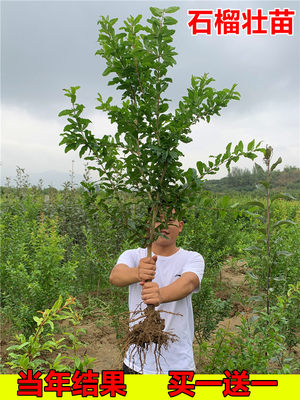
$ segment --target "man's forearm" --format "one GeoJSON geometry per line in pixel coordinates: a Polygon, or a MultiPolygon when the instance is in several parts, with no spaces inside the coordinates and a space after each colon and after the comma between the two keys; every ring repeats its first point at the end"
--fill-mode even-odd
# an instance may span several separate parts
{"type": "Polygon", "coordinates": [[[131,268],[124,264],[118,264],[112,269],[109,280],[112,284],[119,287],[124,287],[137,282],[139,281],[138,276],[138,268],[131,268]]]}
{"type": "Polygon", "coordinates": [[[190,272],[186,272],[181,277],[171,284],[167,286],[163,287],[159,289],[161,299],[161,303],[165,303],[179,300],[189,295],[193,290],[197,288],[199,284],[199,280],[196,274],[190,272]]]}

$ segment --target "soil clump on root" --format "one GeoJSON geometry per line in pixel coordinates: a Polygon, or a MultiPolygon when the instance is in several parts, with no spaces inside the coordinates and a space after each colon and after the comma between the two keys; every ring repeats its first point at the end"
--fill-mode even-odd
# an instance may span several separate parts
{"type": "Polygon", "coordinates": [[[128,350],[130,346],[133,346],[129,353],[129,360],[133,358],[137,354],[139,358],[143,373],[143,366],[146,361],[146,355],[151,346],[154,346],[153,352],[155,359],[157,373],[161,373],[162,371],[160,363],[161,352],[162,348],[167,349],[170,343],[172,343],[178,340],[177,335],[164,331],[165,325],[165,320],[160,317],[160,312],[165,312],[155,310],[154,306],[149,306],[142,310],[135,310],[132,317],[128,322],[131,323],[143,318],[143,320],[131,327],[125,342],[124,349],[124,353],[128,350]],[[140,313],[143,314],[138,317],[135,316],[140,313]]]}

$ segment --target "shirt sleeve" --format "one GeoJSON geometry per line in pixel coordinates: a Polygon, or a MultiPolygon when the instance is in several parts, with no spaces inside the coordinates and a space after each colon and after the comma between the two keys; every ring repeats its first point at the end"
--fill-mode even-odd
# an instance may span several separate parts
{"type": "Polygon", "coordinates": [[[136,267],[136,251],[131,249],[123,252],[119,257],[117,261],[117,264],[125,264],[129,267],[136,267]]]}
{"type": "Polygon", "coordinates": [[[196,252],[193,252],[193,255],[184,266],[182,272],[182,273],[187,272],[193,272],[198,276],[199,280],[199,287],[198,287],[191,293],[195,293],[199,292],[200,288],[201,281],[204,273],[205,263],[203,258],[202,255],[196,252]]]}

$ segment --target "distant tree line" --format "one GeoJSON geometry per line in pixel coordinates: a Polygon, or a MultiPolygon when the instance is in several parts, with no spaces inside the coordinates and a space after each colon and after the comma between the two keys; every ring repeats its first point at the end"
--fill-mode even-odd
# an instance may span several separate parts
{"type": "MultiPolygon", "coordinates": [[[[264,179],[264,170],[257,164],[255,164],[252,170],[235,167],[232,170],[226,177],[216,180],[210,180],[205,183],[205,189],[216,192],[251,192],[256,191],[260,181],[264,179]]],[[[282,191],[288,190],[290,192],[296,193],[300,194],[300,169],[293,166],[287,166],[281,171],[273,171],[272,176],[271,188],[275,190],[282,191]]]]}
{"type": "MultiPolygon", "coordinates": [[[[236,167],[232,168],[231,172],[224,178],[206,181],[204,185],[205,189],[213,192],[222,193],[235,192],[244,193],[255,192],[260,181],[264,180],[264,171],[260,165],[255,164],[252,170],[236,167]]],[[[0,186],[0,192],[1,196],[7,196],[9,193],[18,195],[22,197],[29,188],[34,191],[49,195],[53,195],[58,192],[64,192],[69,190],[81,193],[86,191],[81,185],[73,183],[71,179],[63,184],[63,189],[58,189],[52,186],[44,187],[42,180],[36,185],[31,185],[29,181],[29,175],[24,172],[24,169],[17,170],[17,178],[13,182],[8,178],[5,186],[0,186]]],[[[294,166],[286,166],[282,171],[278,170],[272,171],[271,189],[282,192],[287,191],[299,198],[300,196],[300,169],[294,166]]],[[[96,191],[100,189],[96,186],[96,191]]]]}

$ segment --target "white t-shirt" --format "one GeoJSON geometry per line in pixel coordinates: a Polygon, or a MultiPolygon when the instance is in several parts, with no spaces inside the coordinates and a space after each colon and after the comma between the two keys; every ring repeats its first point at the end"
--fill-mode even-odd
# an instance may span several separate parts
{"type": "MultiPolygon", "coordinates": [[[[194,322],[192,306],[192,293],[180,300],[162,304],[155,309],[162,310],[182,314],[182,316],[165,313],[161,313],[161,318],[165,319],[165,331],[173,333],[178,336],[178,340],[174,343],[170,343],[166,351],[163,347],[161,353],[162,355],[159,360],[163,374],[167,374],[171,370],[191,370],[195,371],[195,367],[193,354],[194,322]]],[[[155,282],[161,287],[167,286],[179,278],[185,272],[194,272],[198,277],[200,283],[203,276],[204,270],[204,259],[199,253],[192,251],[188,251],[181,248],[171,256],[162,256],[158,255],[156,263],[156,273],[153,282],[155,282]]],[[[151,347],[147,353],[146,360],[143,366],[143,371],[142,371],[138,354],[129,360],[130,346],[125,357],[124,362],[128,367],[138,372],[146,374],[157,374],[154,353],[151,347]]],[[[130,267],[137,267],[141,258],[147,257],[147,250],[142,248],[127,250],[120,255],[117,264],[125,264],[130,267]]],[[[142,301],[141,309],[147,307],[141,298],[141,287],[139,283],[134,283],[129,286],[129,296],[128,303],[130,312],[135,310],[142,301]]],[[[198,292],[201,285],[192,292],[194,293],[198,292]]]]}

